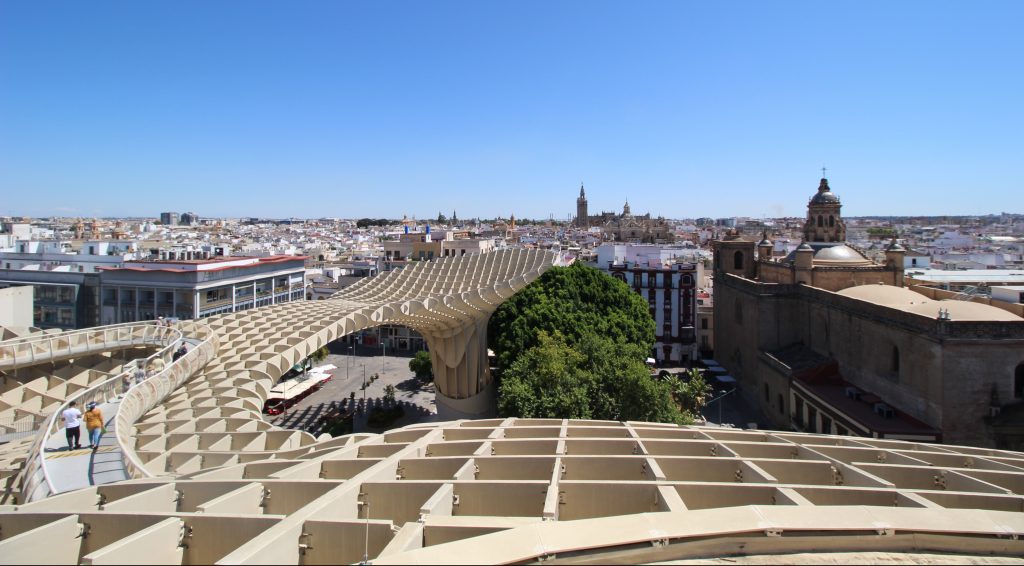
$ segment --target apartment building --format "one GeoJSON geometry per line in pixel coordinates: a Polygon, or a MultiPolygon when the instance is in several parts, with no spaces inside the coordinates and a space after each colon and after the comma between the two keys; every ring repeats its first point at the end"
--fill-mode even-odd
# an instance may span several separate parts
{"type": "Polygon", "coordinates": [[[599,247],[597,251],[599,269],[624,282],[648,302],[651,315],[655,322],[655,345],[652,357],[662,364],[684,364],[697,358],[699,354],[696,329],[698,282],[702,280],[703,268],[696,250],[656,245],[635,245],[607,244],[599,247]]]}
{"type": "Polygon", "coordinates": [[[428,224],[424,232],[409,232],[406,226],[405,231],[397,240],[384,241],[385,261],[390,261],[410,259],[417,260],[430,260],[436,257],[458,257],[495,251],[495,240],[488,238],[472,238],[468,231],[457,231],[453,230],[432,232],[428,224]]]}

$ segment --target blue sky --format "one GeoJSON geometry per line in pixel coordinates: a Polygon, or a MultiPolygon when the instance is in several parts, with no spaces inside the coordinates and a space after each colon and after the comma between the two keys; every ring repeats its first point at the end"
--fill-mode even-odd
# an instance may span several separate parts
{"type": "Polygon", "coordinates": [[[0,215],[144,215],[191,210],[208,216],[427,217],[457,209],[459,216],[565,217],[574,212],[580,180],[586,184],[591,210],[619,210],[628,197],[634,213],[650,212],[671,217],[802,215],[824,166],[847,215],[969,214],[1024,211],[1024,32],[1024,2],[551,2],[134,1],[89,3],[3,0],[0,11],[0,215]]]}

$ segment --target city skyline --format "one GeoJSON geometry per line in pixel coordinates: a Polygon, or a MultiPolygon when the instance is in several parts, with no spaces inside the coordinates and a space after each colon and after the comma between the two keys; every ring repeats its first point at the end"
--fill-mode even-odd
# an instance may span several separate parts
{"type": "Polygon", "coordinates": [[[964,6],[915,3],[728,5],[574,3],[494,5],[464,3],[284,4],[120,3],[52,8],[8,1],[0,10],[0,189],[4,194],[0,215],[55,216],[133,216],[192,210],[209,217],[434,217],[437,210],[462,217],[569,218],[582,180],[593,211],[620,211],[627,198],[634,213],[669,217],[799,217],[824,167],[848,217],[1021,213],[1014,207],[1024,182],[1019,162],[1024,111],[1014,98],[1024,81],[1014,69],[1024,51],[1024,42],[1014,28],[1024,7],[1010,2],[964,6]]]}

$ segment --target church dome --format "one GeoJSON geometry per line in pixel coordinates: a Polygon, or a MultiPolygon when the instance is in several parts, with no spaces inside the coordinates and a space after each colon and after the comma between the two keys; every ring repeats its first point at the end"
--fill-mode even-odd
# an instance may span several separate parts
{"type": "Polygon", "coordinates": [[[856,249],[841,243],[823,243],[815,242],[809,243],[805,242],[787,256],[784,261],[789,262],[795,262],[797,250],[814,250],[813,265],[821,267],[859,267],[876,265],[856,249]]]}
{"type": "Polygon", "coordinates": [[[838,196],[831,192],[827,178],[822,178],[817,192],[811,199],[811,204],[839,204],[840,200],[838,196]]]}

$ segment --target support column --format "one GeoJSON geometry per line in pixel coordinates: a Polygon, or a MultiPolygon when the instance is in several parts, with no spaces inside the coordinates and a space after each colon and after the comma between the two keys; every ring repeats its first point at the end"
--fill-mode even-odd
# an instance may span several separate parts
{"type": "Polygon", "coordinates": [[[496,387],[491,377],[487,354],[487,331],[489,317],[475,321],[460,329],[442,333],[422,332],[430,351],[435,385],[437,410],[440,419],[447,420],[488,418],[496,415],[496,387]]]}

